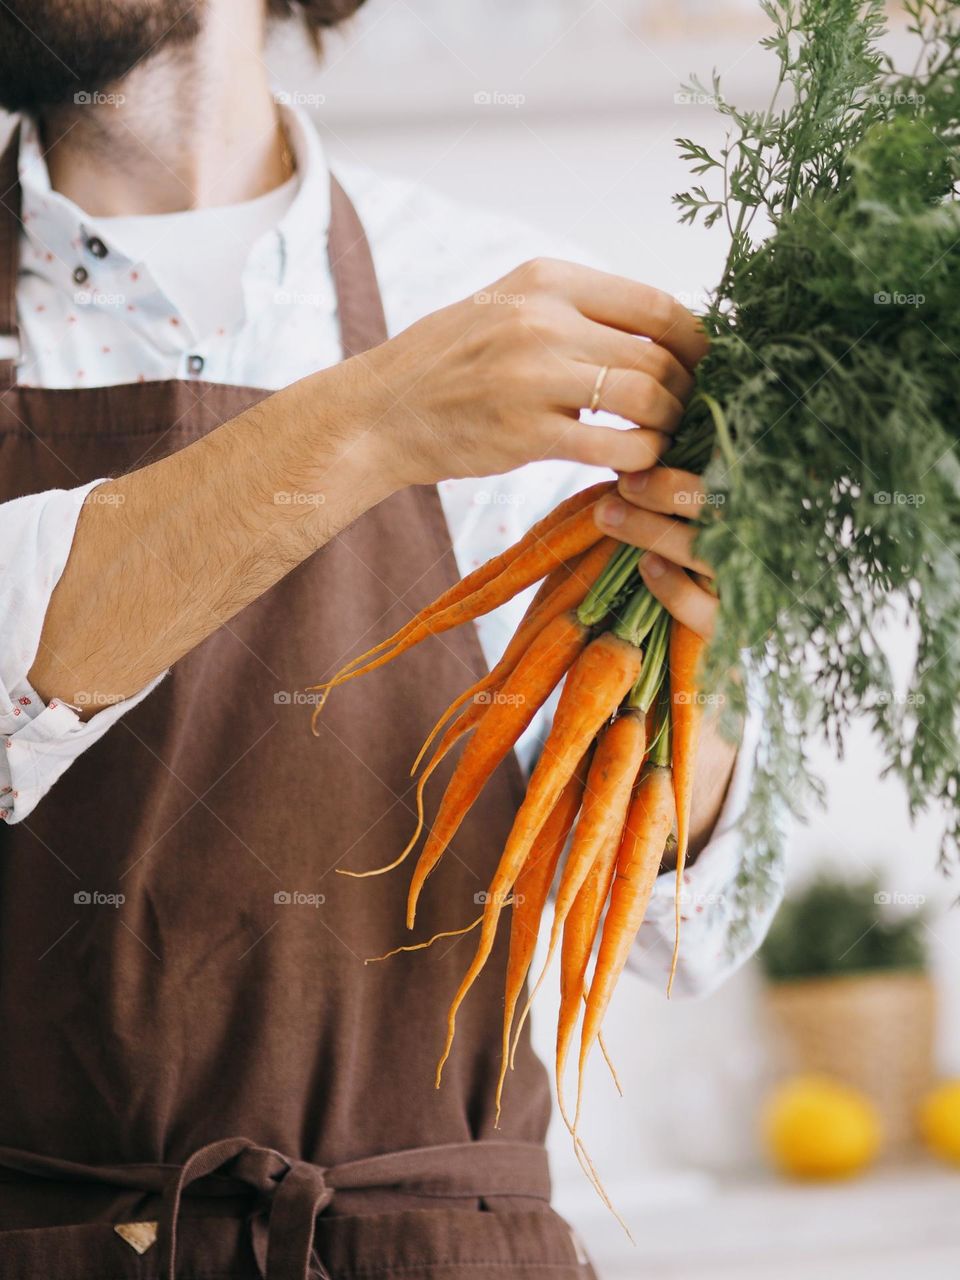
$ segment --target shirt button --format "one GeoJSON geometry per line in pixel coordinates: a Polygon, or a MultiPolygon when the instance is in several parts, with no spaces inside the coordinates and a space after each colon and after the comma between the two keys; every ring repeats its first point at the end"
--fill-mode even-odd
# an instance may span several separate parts
{"type": "Polygon", "coordinates": [[[89,277],[89,274],[86,268],[82,266],[77,266],[72,273],[72,277],[75,283],[79,285],[86,283],[89,277]]]}
{"type": "Polygon", "coordinates": [[[87,250],[94,256],[99,259],[104,259],[107,255],[108,251],[104,243],[97,237],[91,237],[87,242],[87,250]]]}
{"type": "Polygon", "coordinates": [[[202,373],[204,368],[205,363],[204,359],[201,355],[193,354],[188,357],[187,364],[188,369],[191,374],[196,376],[202,373]]]}

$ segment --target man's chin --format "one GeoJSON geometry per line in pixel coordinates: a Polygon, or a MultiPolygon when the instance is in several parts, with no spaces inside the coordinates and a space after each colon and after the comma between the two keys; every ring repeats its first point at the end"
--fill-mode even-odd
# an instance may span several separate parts
{"type": "Polygon", "coordinates": [[[136,66],[171,45],[182,45],[194,41],[202,29],[205,0],[4,0],[0,7],[0,106],[9,111],[38,115],[70,105],[85,105],[112,100],[109,92],[136,66]]]}

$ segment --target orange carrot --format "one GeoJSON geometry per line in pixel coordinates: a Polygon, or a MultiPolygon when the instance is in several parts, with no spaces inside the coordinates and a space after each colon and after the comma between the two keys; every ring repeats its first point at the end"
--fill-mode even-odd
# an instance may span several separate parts
{"type": "Polygon", "coordinates": [[[667,991],[670,995],[678,961],[683,877],[688,845],[694,778],[702,715],[702,701],[697,681],[699,664],[705,645],[703,638],[689,628],[674,620],[670,628],[669,661],[672,762],[676,807],[677,841],[675,912],[675,940],[667,991]]]}
{"type": "MultiPolygon", "coordinates": [[[[532,1001],[552,962],[567,919],[581,888],[597,862],[609,851],[610,873],[600,868],[598,879],[609,881],[632,790],[643,762],[646,740],[644,714],[629,709],[607,726],[598,742],[589,771],[580,815],[558,889],[547,957],[520,1021],[522,1026],[532,1001]]],[[[570,1037],[578,1014],[582,990],[582,972],[579,986],[574,973],[561,974],[562,987],[566,976],[568,989],[566,1007],[562,1012],[558,1040],[570,1037]]],[[[568,954],[585,948],[582,965],[585,969],[593,941],[581,935],[567,947],[568,954]]],[[[597,905],[597,917],[606,898],[605,893],[597,905]]],[[[562,1093],[558,1098],[563,1109],[562,1093]]]]}
{"type": "Polygon", "coordinates": [[[488,892],[478,949],[448,1011],[446,1043],[437,1068],[437,1087],[453,1042],[457,1011],[490,955],[503,905],[545,821],[590,743],[639,676],[642,659],[641,650],[607,631],[587,646],[567,677],[550,734],[529,783],[488,892]]]}
{"type": "Polygon", "coordinates": [[[465,750],[446,790],[438,813],[412,879],[407,904],[407,926],[413,928],[419,895],[428,876],[434,868],[485,784],[582,651],[589,637],[589,631],[572,612],[558,616],[535,638],[514,670],[496,693],[489,695],[492,699],[465,750]]]}
{"type": "Polygon", "coordinates": [[[672,831],[675,811],[670,768],[654,765],[648,768],[637,787],[628,814],[617,858],[616,871],[596,962],[589,990],[580,1043],[578,1092],[574,1134],[579,1116],[584,1070],[591,1049],[597,1037],[615,985],[625,965],[651,896],[666,842],[672,831]]]}
{"type": "Polygon", "coordinates": [[[504,1082],[509,1060],[510,1034],[517,1005],[535,950],[541,917],[559,860],[579,809],[586,779],[588,757],[586,755],[564,789],[537,837],[536,845],[516,880],[505,988],[505,1003],[502,1036],[502,1058],[496,1093],[496,1126],[499,1122],[504,1082]]]}
{"type": "Polygon", "coordinates": [[[426,739],[410,772],[415,772],[436,734],[449,717],[466,702],[499,685],[515,667],[521,656],[537,634],[558,615],[578,606],[601,573],[618,545],[613,538],[603,538],[594,546],[571,562],[566,562],[553,571],[545,581],[499,661],[490,672],[465,691],[449,706],[426,739]]]}
{"type": "MultiPolygon", "coordinates": [[[[438,635],[495,609],[542,577],[555,566],[592,547],[603,537],[594,520],[593,506],[589,506],[569,517],[543,538],[525,550],[498,575],[470,596],[456,602],[438,613],[415,619],[413,624],[391,639],[392,647],[362,665],[336,675],[330,680],[309,687],[309,691],[329,691],[336,686],[377,669],[401,655],[430,635],[438,635]]],[[[323,705],[322,700],[314,709],[313,722],[315,726],[323,705]]]]}
{"type": "Polygon", "coordinates": [[[445,591],[388,638],[352,659],[340,669],[339,674],[353,668],[398,640],[408,628],[425,619],[464,599],[496,577],[520,554],[543,539],[559,524],[585,507],[591,505],[617,485],[615,481],[599,482],[573,495],[559,504],[530,528],[528,532],[503,552],[485,562],[445,591]]]}
{"type": "MultiPolygon", "coordinates": [[[[587,968],[613,881],[623,831],[622,827],[610,831],[604,845],[576,895],[564,925],[560,967],[561,999],[558,1020],[555,1067],[558,1102],[562,1116],[568,1123],[563,1100],[563,1079],[567,1056],[578,1016],[580,1003],[585,997],[587,968]]],[[[640,766],[638,761],[634,779],[640,766]]]]}

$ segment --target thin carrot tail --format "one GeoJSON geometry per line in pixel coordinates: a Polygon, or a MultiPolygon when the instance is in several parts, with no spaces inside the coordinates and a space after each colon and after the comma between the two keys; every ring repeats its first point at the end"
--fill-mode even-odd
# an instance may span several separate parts
{"type": "MultiPolygon", "coordinates": [[[[410,776],[415,775],[424,757],[440,731],[450,718],[468,702],[482,694],[492,683],[493,671],[487,676],[477,682],[456,698],[446,709],[437,721],[424,741],[410,769],[410,776]]],[[[474,708],[480,708],[476,713],[476,720],[485,708],[483,702],[475,701],[474,708]]]]}
{"type": "Polygon", "coordinates": [[[495,1097],[495,1118],[494,1127],[499,1128],[500,1118],[502,1107],[502,1098],[509,1058],[510,1033],[519,995],[518,993],[508,998],[505,1004],[501,1046],[501,1064],[498,1076],[495,1097]]]}
{"type": "MultiPolygon", "coordinates": [[[[600,1046],[601,1052],[608,1068],[619,1096],[622,1098],[624,1094],[618,1073],[606,1046],[605,1039],[601,1031],[598,1035],[598,1042],[600,1046]]],[[[586,992],[584,992],[584,1000],[586,1000],[586,992]]]]}
{"type": "Polygon", "coordinates": [[[541,987],[552,964],[560,936],[562,922],[555,918],[552,924],[548,952],[536,981],[528,996],[521,1013],[511,1048],[510,1065],[513,1070],[516,1052],[523,1029],[530,1012],[533,1003],[541,987]]]}
{"type": "Polygon", "coordinates": [[[431,947],[438,941],[445,938],[462,936],[472,931],[481,923],[483,916],[481,915],[469,924],[459,929],[443,931],[434,935],[429,939],[420,943],[401,945],[379,956],[366,958],[363,964],[377,963],[402,953],[415,951],[431,947]]]}
{"type": "Polygon", "coordinates": [[[362,872],[341,868],[336,869],[338,874],[359,879],[381,875],[394,869],[404,862],[416,845],[423,830],[425,809],[423,797],[425,787],[433,772],[451,750],[458,740],[474,727],[474,723],[467,723],[465,714],[459,718],[448,730],[419,780],[416,789],[417,823],[414,831],[408,843],[399,855],[391,862],[383,866],[362,872]]]}
{"type": "Polygon", "coordinates": [[[614,1205],[602,1182],[594,1162],[590,1156],[575,1126],[572,1132],[574,1151],[583,1172],[605,1206],[614,1217],[632,1245],[636,1246],[636,1241],[624,1219],[614,1205]]]}
{"type": "Polygon", "coordinates": [[[460,1006],[482,970],[492,950],[496,931],[500,915],[500,908],[491,900],[486,904],[481,929],[481,937],[474,957],[456,993],[448,1011],[446,1037],[444,1047],[436,1068],[435,1087],[440,1088],[443,1069],[450,1055],[455,1037],[456,1019],[460,1006]]]}

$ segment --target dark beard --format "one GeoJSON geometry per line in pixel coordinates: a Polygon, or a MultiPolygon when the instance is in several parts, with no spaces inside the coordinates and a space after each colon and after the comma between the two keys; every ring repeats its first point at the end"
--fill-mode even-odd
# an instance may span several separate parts
{"type": "Polygon", "coordinates": [[[4,0],[0,7],[0,105],[8,111],[35,114],[76,103],[95,102],[105,88],[123,78],[137,63],[164,48],[191,42],[201,31],[204,6],[203,0],[4,0]]]}

